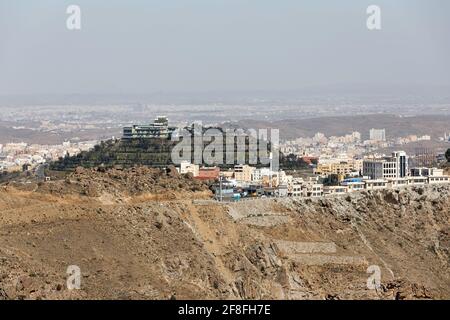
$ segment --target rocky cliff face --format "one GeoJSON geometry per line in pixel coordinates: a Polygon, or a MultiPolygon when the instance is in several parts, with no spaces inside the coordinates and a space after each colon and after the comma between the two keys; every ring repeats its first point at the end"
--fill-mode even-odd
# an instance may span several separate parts
{"type": "MultiPolygon", "coordinates": [[[[207,299],[211,298],[272,299],[429,299],[450,298],[449,248],[450,240],[450,186],[422,187],[398,191],[364,192],[341,197],[312,200],[302,199],[259,200],[229,204],[219,204],[205,199],[206,191],[196,185],[195,190],[179,188],[170,198],[155,197],[162,191],[155,186],[129,193],[130,186],[120,183],[118,177],[113,184],[103,173],[96,173],[90,181],[93,191],[88,193],[80,191],[78,184],[88,183],[79,172],[80,182],[73,175],[71,185],[78,185],[69,192],[58,193],[61,182],[52,182],[26,189],[15,186],[0,186],[0,299],[65,299],[98,298],[163,299],[176,298],[207,299]],[[68,265],[80,266],[81,273],[81,290],[68,290],[66,286],[68,265]],[[367,279],[380,271],[381,285],[368,288],[367,279]]],[[[171,178],[163,178],[164,183],[171,184],[171,178]]]]}

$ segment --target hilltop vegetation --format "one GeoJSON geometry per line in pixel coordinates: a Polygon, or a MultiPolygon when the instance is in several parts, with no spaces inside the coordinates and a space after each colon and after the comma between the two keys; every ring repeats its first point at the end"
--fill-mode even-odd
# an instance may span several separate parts
{"type": "MultiPolygon", "coordinates": [[[[165,139],[150,138],[152,139],[114,140],[103,141],[92,150],[82,152],[74,156],[67,156],[56,161],[50,164],[50,169],[58,171],[73,171],[76,167],[93,168],[100,167],[110,168],[114,167],[129,168],[136,166],[145,166],[157,168],[162,168],[173,165],[171,151],[178,142],[165,139]]],[[[308,168],[309,164],[292,154],[284,155],[280,153],[280,168],[290,170],[308,168]]],[[[227,164],[226,159],[226,147],[224,141],[223,164],[219,164],[220,167],[226,168],[233,167],[234,164],[227,164]]],[[[262,164],[260,160],[256,167],[266,166],[269,164],[262,164]]],[[[248,145],[246,145],[246,159],[248,159],[248,145]]],[[[193,162],[194,153],[192,151],[191,162],[193,162]]],[[[237,162],[235,151],[235,165],[237,162]]],[[[205,146],[209,143],[205,141],[205,146]]],[[[234,146],[236,151],[238,147],[234,146]]]]}
{"type": "Polygon", "coordinates": [[[171,165],[171,152],[174,142],[166,139],[135,139],[133,140],[113,140],[103,141],[92,150],[82,152],[74,156],[67,156],[58,160],[50,165],[50,169],[54,170],[71,171],[78,167],[92,168],[100,166],[111,167],[115,166],[126,167],[132,167],[136,165],[142,165],[154,167],[163,167],[171,165]]]}

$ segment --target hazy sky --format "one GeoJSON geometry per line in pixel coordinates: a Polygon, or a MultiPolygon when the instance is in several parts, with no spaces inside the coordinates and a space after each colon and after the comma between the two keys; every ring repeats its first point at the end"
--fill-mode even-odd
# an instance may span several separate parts
{"type": "Polygon", "coordinates": [[[431,86],[450,85],[450,0],[309,0],[121,0],[38,0],[0,0],[0,94],[134,93],[167,92],[274,90],[295,90],[310,86],[347,85],[357,84],[395,86],[422,85],[431,86]],[[82,12],[82,30],[69,32],[66,27],[66,7],[71,4],[80,5],[82,12]],[[366,8],[371,4],[378,4],[382,10],[382,31],[369,31],[366,27],[366,8]]]}

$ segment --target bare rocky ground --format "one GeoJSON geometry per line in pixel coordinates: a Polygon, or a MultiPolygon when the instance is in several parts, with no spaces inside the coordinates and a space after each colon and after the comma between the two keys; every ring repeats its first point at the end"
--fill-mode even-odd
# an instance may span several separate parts
{"type": "Polygon", "coordinates": [[[126,170],[78,170],[62,180],[30,185],[11,184],[0,186],[0,299],[307,299],[450,299],[449,247],[450,243],[450,186],[420,187],[397,191],[363,192],[337,198],[260,200],[226,204],[204,201],[210,197],[207,187],[187,177],[180,177],[174,171],[162,172],[149,169],[139,168],[126,170]],[[82,271],[81,290],[68,290],[66,286],[68,265],[78,265],[82,271]],[[367,268],[372,265],[380,266],[382,286],[376,290],[367,289],[367,268]]]}

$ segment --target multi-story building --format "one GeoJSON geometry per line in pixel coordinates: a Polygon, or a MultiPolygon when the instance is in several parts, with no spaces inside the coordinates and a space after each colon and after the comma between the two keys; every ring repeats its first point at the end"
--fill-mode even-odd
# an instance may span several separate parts
{"type": "Polygon", "coordinates": [[[279,185],[279,177],[278,172],[272,172],[271,174],[263,176],[261,181],[262,185],[267,186],[274,187],[278,187],[279,185]]]}
{"type": "Polygon", "coordinates": [[[220,173],[220,168],[218,167],[201,167],[203,168],[199,168],[199,172],[197,176],[194,178],[201,180],[214,180],[219,179],[220,173]]]}
{"type": "Polygon", "coordinates": [[[408,158],[405,152],[401,151],[396,151],[398,152],[393,152],[391,157],[375,158],[368,158],[363,160],[363,176],[367,176],[374,180],[377,179],[402,178],[407,176],[408,170],[408,158]]]}
{"type": "Polygon", "coordinates": [[[351,192],[360,191],[365,189],[365,183],[361,181],[344,181],[346,182],[342,182],[341,185],[347,187],[347,192],[351,192]]]}
{"type": "Polygon", "coordinates": [[[233,180],[234,178],[234,171],[230,169],[231,170],[226,171],[222,171],[220,172],[220,176],[224,179],[229,180],[233,180]]]}
{"type": "Polygon", "coordinates": [[[307,197],[319,197],[323,196],[324,192],[323,191],[323,184],[316,183],[312,183],[310,184],[306,184],[306,191],[307,197]]]}
{"type": "Polygon", "coordinates": [[[385,129],[377,129],[371,128],[369,134],[370,138],[369,139],[373,141],[386,141],[385,129]]]}
{"type": "Polygon", "coordinates": [[[408,158],[407,154],[403,151],[397,151],[392,153],[392,159],[394,159],[396,164],[397,174],[396,178],[402,178],[407,176],[408,172],[408,158]]]}
{"type": "Polygon", "coordinates": [[[293,177],[292,175],[287,175],[285,171],[283,170],[279,170],[278,175],[279,185],[284,185],[289,186],[291,184],[293,177]]]}
{"type": "Polygon", "coordinates": [[[134,125],[130,127],[123,127],[123,139],[136,139],[159,138],[166,139],[170,138],[172,134],[176,129],[175,127],[169,127],[167,117],[163,116],[158,116],[152,124],[146,125],[134,125]]]}
{"type": "MultiPolygon", "coordinates": [[[[252,175],[252,182],[257,183],[261,183],[264,185],[269,186],[271,185],[275,187],[279,185],[280,181],[279,179],[280,175],[281,174],[277,171],[273,171],[269,169],[271,168],[261,168],[253,170],[252,175]]],[[[284,173],[283,171],[282,174],[284,173]]]]}
{"type": "Polygon", "coordinates": [[[324,195],[339,195],[344,194],[348,192],[348,190],[347,186],[340,185],[338,186],[324,186],[323,189],[324,195]]]}
{"type": "Polygon", "coordinates": [[[430,174],[430,170],[432,169],[425,167],[415,167],[410,169],[410,175],[414,177],[415,176],[429,176],[430,174]]]}
{"type": "Polygon", "coordinates": [[[387,167],[386,161],[383,159],[368,159],[363,161],[363,176],[366,176],[371,178],[372,179],[379,179],[384,177],[384,170],[386,165],[387,167]]]}
{"type": "Polygon", "coordinates": [[[409,176],[408,178],[407,176],[408,184],[409,185],[424,185],[428,183],[428,177],[420,176],[409,176]]]}
{"type": "Polygon", "coordinates": [[[255,182],[261,182],[263,177],[270,174],[270,169],[268,168],[258,168],[260,169],[255,169],[252,174],[252,181],[255,182]]]}
{"type": "Polygon", "coordinates": [[[435,176],[433,175],[428,177],[428,183],[431,184],[438,184],[449,183],[450,181],[450,177],[445,175],[435,176]]]}
{"type": "Polygon", "coordinates": [[[365,180],[365,189],[370,190],[375,190],[386,189],[388,185],[388,181],[384,179],[374,179],[372,180],[365,180]]]}
{"type": "Polygon", "coordinates": [[[236,165],[234,168],[234,176],[237,181],[251,182],[252,180],[252,175],[255,170],[255,168],[248,165],[244,165],[240,164],[242,165],[236,165]]]}
{"type": "Polygon", "coordinates": [[[306,181],[305,181],[303,186],[306,197],[319,197],[323,196],[324,192],[323,191],[323,184],[319,183],[319,179],[316,177],[311,177],[306,181]]]}
{"type": "Polygon", "coordinates": [[[291,189],[291,195],[294,197],[305,197],[306,195],[306,190],[304,187],[304,180],[301,178],[295,178],[292,180],[291,189]]]}
{"type": "Polygon", "coordinates": [[[397,188],[404,187],[408,186],[409,182],[409,177],[405,177],[403,178],[396,178],[390,179],[389,178],[387,187],[393,188],[397,188]]]}
{"type": "Polygon", "coordinates": [[[411,171],[411,175],[410,179],[415,182],[423,182],[423,180],[424,179],[428,180],[426,182],[430,184],[436,184],[447,183],[450,181],[450,177],[444,174],[444,170],[443,169],[433,168],[412,168],[411,171]],[[420,178],[424,178],[421,180],[420,178]]]}
{"type": "Polygon", "coordinates": [[[359,172],[361,170],[361,166],[362,160],[347,160],[349,161],[329,162],[323,164],[319,163],[315,169],[314,173],[321,176],[327,176],[333,174],[335,174],[339,176],[341,180],[353,172],[359,172]]]}
{"type": "Polygon", "coordinates": [[[276,196],[281,197],[287,197],[288,195],[288,186],[286,185],[282,185],[278,186],[278,187],[276,191],[276,196]]]}

